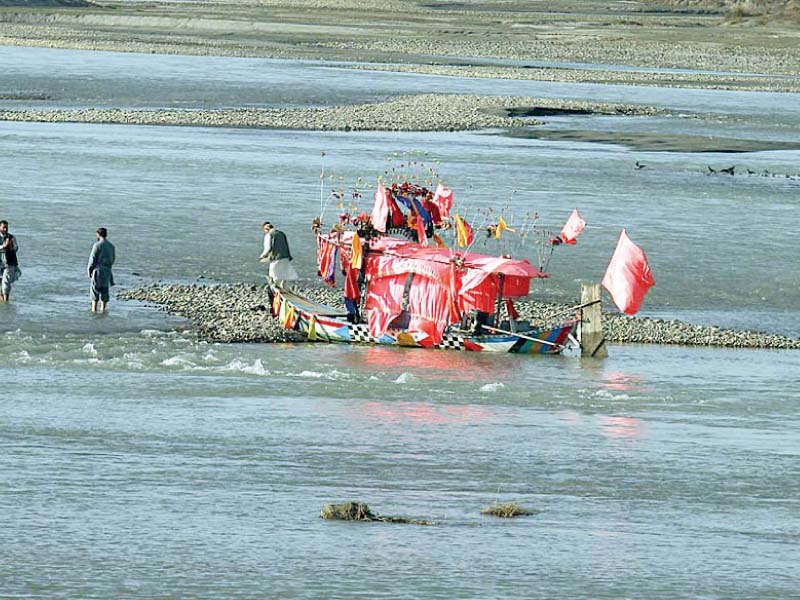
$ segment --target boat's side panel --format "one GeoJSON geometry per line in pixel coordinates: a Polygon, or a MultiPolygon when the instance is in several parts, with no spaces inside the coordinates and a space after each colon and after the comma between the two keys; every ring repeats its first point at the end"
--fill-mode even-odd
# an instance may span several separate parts
{"type": "MultiPolygon", "coordinates": [[[[515,335],[501,334],[465,336],[454,333],[444,333],[441,343],[433,345],[425,333],[390,330],[377,339],[370,335],[368,325],[364,323],[354,324],[339,318],[314,315],[306,311],[299,305],[286,298],[280,298],[280,303],[285,303],[292,306],[293,319],[284,320],[284,326],[299,331],[318,341],[359,344],[397,345],[402,346],[465,351],[528,353],[529,354],[550,354],[559,353],[576,326],[574,322],[547,330],[539,330],[520,332],[525,338],[515,335]],[[550,343],[545,343],[526,338],[535,338],[550,343]]],[[[286,314],[285,307],[279,305],[275,311],[278,314],[286,314]]]]}
{"type": "Polygon", "coordinates": [[[561,352],[568,339],[569,334],[576,328],[576,323],[569,323],[562,326],[546,330],[537,330],[518,332],[525,338],[511,335],[472,336],[467,338],[467,345],[468,349],[493,352],[505,352],[535,354],[556,354],[561,352]]]}
{"type": "Polygon", "coordinates": [[[520,339],[512,352],[518,353],[537,354],[553,354],[560,353],[562,349],[567,343],[569,334],[573,331],[576,326],[574,322],[563,326],[544,331],[534,331],[525,333],[526,337],[529,337],[543,340],[550,343],[548,344],[527,339],[520,339]]]}

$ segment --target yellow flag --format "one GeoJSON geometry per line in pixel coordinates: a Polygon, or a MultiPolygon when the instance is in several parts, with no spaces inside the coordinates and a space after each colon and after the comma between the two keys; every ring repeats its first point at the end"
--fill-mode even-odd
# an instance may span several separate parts
{"type": "Polygon", "coordinates": [[[462,248],[469,246],[469,233],[465,224],[463,220],[458,213],[454,218],[455,222],[457,238],[457,245],[462,248]]]}
{"type": "Polygon", "coordinates": [[[356,234],[354,234],[352,240],[352,257],[350,263],[352,267],[357,269],[361,269],[362,265],[362,245],[359,236],[356,234]]]}
{"type": "Polygon", "coordinates": [[[280,293],[276,293],[273,300],[272,309],[272,314],[277,317],[280,313],[280,310],[282,302],[282,298],[280,293]]]}
{"type": "Polygon", "coordinates": [[[509,227],[501,215],[498,225],[494,229],[494,235],[495,239],[499,239],[501,236],[503,230],[507,230],[515,233],[515,230],[509,227]]]}
{"type": "Polygon", "coordinates": [[[309,340],[317,340],[316,324],[317,326],[316,316],[312,314],[309,323],[308,328],[308,332],[307,336],[309,340]]]}
{"type": "Polygon", "coordinates": [[[284,327],[288,329],[293,329],[295,324],[296,317],[296,313],[293,305],[289,305],[289,309],[288,307],[286,322],[284,323],[284,327]]]}
{"type": "Polygon", "coordinates": [[[284,328],[287,319],[287,315],[288,303],[281,297],[278,313],[278,318],[280,323],[284,328]]]}

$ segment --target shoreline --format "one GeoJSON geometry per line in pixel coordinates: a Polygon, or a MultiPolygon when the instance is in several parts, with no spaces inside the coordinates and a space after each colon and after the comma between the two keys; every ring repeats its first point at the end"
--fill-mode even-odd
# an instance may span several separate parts
{"type": "MultiPolygon", "coordinates": [[[[276,318],[271,316],[266,285],[237,283],[213,285],[170,285],[154,284],[119,292],[117,299],[132,300],[143,302],[169,314],[190,319],[193,333],[201,340],[212,343],[255,343],[310,342],[299,332],[283,329],[276,318]]],[[[629,316],[610,312],[603,312],[603,323],[606,342],[630,344],[634,343],[733,348],[767,349],[800,349],[800,339],[760,332],[691,324],[682,321],[629,316]]],[[[526,300],[516,303],[521,317],[533,321],[547,321],[552,315],[563,311],[569,305],[526,300]]],[[[318,285],[297,286],[297,292],[329,305],[342,306],[341,292],[318,285]]]]}
{"type": "MultiPolygon", "coordinates": [[[[120,41],[110,42],[61,39],[60,34],[38,33],[43,39],[3,35],[0,27],[0,46],[5,46],[120,53],[267,59],[312,61],[321,63],[336,62],[338,68],[482,79],[500,79],[518,81],[538,81],[556,83],[585,83],[611,85],[781,93],[800,93],[800,74],[796,72],[763,73],[755,61],[747,64],[753,69],[721,74],[647,71],[645,65],[622,63],[612,63],[622,66],[641,67],[642,70],[618,70],[595,68],[608,62],[586,62],[587,68],[548,66],[539,67],[500,65],[446,64],[450,62],[469,61],[469,56],[448,55],[434,62],[396,63],[397,58],[392,56],[377,57],[358,54],[354,56],[332,52],[312,52],[285,50],[266,52],[212,45],[207,47],[200,42],[184,45],[166,41],[159,43],[136,41],[120,41]]],[[[537,62],[567,62],[569,58],[560,56],[549,59],[536,58],[537,62]]],[[[672,63],[656,63],[653,67],[657,69],[680,69],[672,63]]],[[[494,59],[479,55],[479,59],[494,59]]],[[[708,64],[708,70],[713,70],[713,64],[708,64]]]]}
{"type": "Polygon", "coordinates": [[[656,115],[671,114],[667,110],[637,105],[519,97],[432,94],[403,95],[385,102],[306,109],[251,108],[245,109],[171,109],[145,110],[112,108],[106,109],[30,109],[0,110],[0,121],[101,123],[144,125],[170,125],[216,127],[240,127],[293,130],[338,131],[395,131],[418,132],[463,131],[497,128],[516,128],[542,124],[531,116],[542,110],[614,115],[656,115]]]}

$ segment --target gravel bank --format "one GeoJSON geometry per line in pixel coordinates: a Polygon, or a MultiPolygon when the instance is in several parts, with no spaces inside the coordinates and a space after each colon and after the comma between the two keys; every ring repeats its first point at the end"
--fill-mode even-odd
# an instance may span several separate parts
{"type": "Polygon", "coordinates": [[[587,83],[705,89],[780,92],[800,92],[800,77],[790,78],[779,78],[768,76],[741,76],[734,74],[719,75],[672,72],[663,73],[644,70],[638,71],[588,70],[573,68],[525,68],[502,66],[422,65],[373,65],[348,65],[344,67],[353,69],[411,73],[472,78],[503,79],[525,81],[553,81],[575,83],[587,83]]]}
{"type": "Polygon", "coordinates": [[[305,130],[328,130],[349,131],[372,130],[395,131],[450,131],[520,127],[541,123],[530,118],[519,118],[538,109],[584,111],[601,114],[645,115],[663,114],[667,111],[644,106],[544,99],[528,97],[507,97],[464,95],[420,94],[399,97],[387,102],[314,109],[143,110],[109,109],[46,110],[12,110],[0,111],[0,120],[10,121],[109,123],[147,125],[175,125],[213,127],[242,127],[305,130]]]}
{"type": "MultiPolygon", "coordinates": [[[[295,342],[306,341],[304,337],[296,332],[283,329],[270,314],[266,285],[232,284],[228,285],[154,285],[121,292],[118,297],[125,300],[136,300],[155,305],[168,313],[189,318],[198,337],[209,342],[295,342]]],[[[694,325],[676,320],[665,320],[625,316],[614,313],[604,313],[604,325],[607,341],[615,343],[642,343],[743,348],[800,349],[800,340],[757,332],[722,329],[718,327],[694,325]]],[[[534,321],[549,321],[555,313],[563,312],[567,305],[527,301],[519,303],[518,309],[522,317],[534,321]]],[[[309,286],[298,290],[303,294],[330,305],[341,306],[341,293],[323,287],[309,286]]]]}

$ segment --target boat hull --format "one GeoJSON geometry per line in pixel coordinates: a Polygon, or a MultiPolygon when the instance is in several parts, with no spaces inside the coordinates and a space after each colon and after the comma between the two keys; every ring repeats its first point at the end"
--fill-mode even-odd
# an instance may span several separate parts
{"type": "Polygon", "coordinates": [[[280,318],[284,327],[302,332],[312,340],[324,342],[338,343],[397,346],[462,351],[538,354],[558,354],[567,346],[578,324],[577,320],[570,320],[553,327],[532,329],[513,333],[499,333],[472,335],[454,331],[445,331],[440,343],[434,344],[426,333],[397,330],[389,330],[378,338],[372,336],[366,323],[349,323],[344,315],[328,314],[336,311],[292,294],[278,291],[273,306],[274,314],[280,318]]]}

